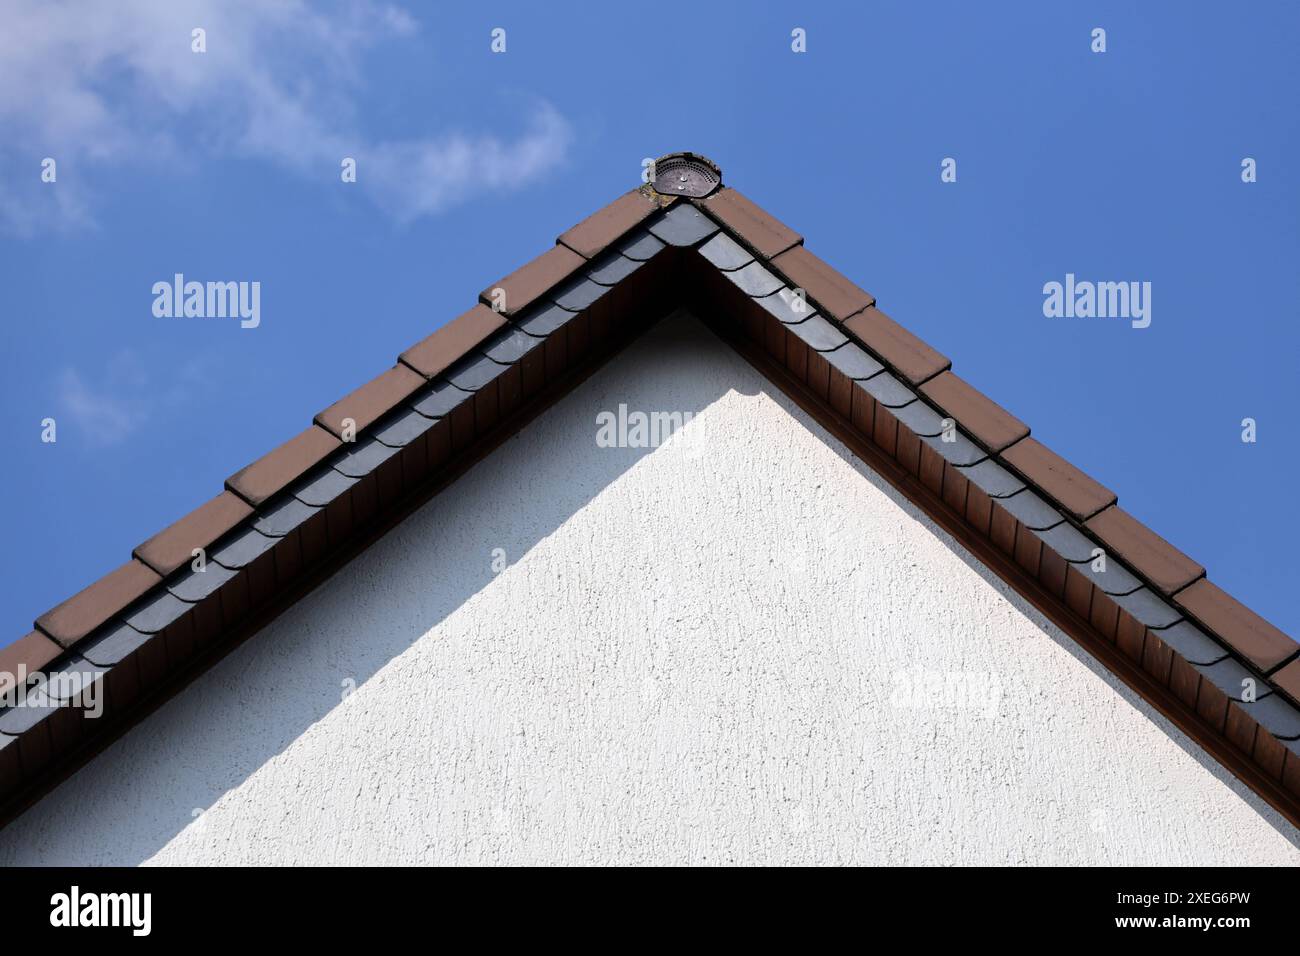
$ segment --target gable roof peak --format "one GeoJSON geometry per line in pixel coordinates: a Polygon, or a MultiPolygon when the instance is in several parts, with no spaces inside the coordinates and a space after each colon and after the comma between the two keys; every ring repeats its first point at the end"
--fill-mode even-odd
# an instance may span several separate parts
{"type": "Polygon", "coordinates": [[[37,619],[34,634],[0,651],[0,676],[21,666],[107,687],[108,721],[85,722],[61,702],[0,707],[0,824],[316,585],[503,442],[670,310],[685,304],[866,463],[1292,822],[1300,826],[1300,645],[1208,581],[1205,569],[1117,506],[1117,496],[1028,436],[1028,426],[950,371],[951,362],[878,308],[873,296],[805,248],[803,236],[721,181],[721,170],[705,157],[686,152],[663,155],[644,181],[565,232],[543,254],[482,291],[479,304],[398,356],[398,363],[323,411],[308,429],[229,478],[224,493],[139,546],[131,561],[37,619]],[[1246,677],[1258,685],[1255,698],[1243,696],[1246,677]]]}

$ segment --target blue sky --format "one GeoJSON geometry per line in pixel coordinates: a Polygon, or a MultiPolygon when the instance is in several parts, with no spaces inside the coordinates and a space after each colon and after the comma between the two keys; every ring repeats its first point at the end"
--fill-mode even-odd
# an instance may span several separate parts
{"type": "Polygon", "coordinates": [[[1030,424],[1036,436],[1118,492],[1121,504],[1207,567],[1215,580],[1289,633],[1300,634],[1294,588],[1299,458],[1293,433],[1300,388],[1300,186],[1290,170],[1300,158],[1300,4],[872,2],[868,3],[540,4],[56,3],[7,0],[0,8],[0,286],[3,296],[5,546],[0,551],[4,643],[27,632],[34,617],[124,561],[138,542],[220,491],[222,479],[307,425],[315,412],[390,365],[398,352],[471,305],[478,290],[548,247],[558,233],[637,182],[642,158],[686,148],[712,156],[735,185],[803,233],[810,248],[875,294],[886,311],[953,359],[956,371],[1030,424]],[[179,272],[196,279],[260,281],[261,324],[153,317],[151,286],[179,272]],[[1043,317],[1043,284],[1071,272],[1083,280],[1152,282],[1152,323],[1043,317]],[[340,182],[341,157],[358,159],[358,183],[340,182]],[[207,53],[191,53],[191,28],[207,29],[207,53]],[[58,442],[40,442],[43,418],[58,420],[58,442]],[[957,159],[957,183],[940,183],[943,158],[957,159]],[[1241,442],[1242,418],[1257,419],[1258,442],[1241,442]],[[44,157],[57,159],[57,182],[39,182],[44,157]],[[489,52],[492,28],[506,29],[506,53],[489,52]],[[1241,182],[1242,158],[1258,161],[1258,182],[1241,182]],[[1107,52],[1090,52],[1092,28],[1106,29],[1107,52]],[[807,53],[790,51],[793,28],[807,30],[807,53]]]}

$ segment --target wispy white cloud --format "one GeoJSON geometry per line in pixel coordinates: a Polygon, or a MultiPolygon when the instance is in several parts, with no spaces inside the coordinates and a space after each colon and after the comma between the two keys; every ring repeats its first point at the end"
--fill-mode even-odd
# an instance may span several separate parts
{"type": "Polygon", "coordinates": [[[560,114],[544,103],[534,113],[528,131],[510,144],[488,136],[473,138],[454,136],[419,141],[381,143],[368,150],[359,183],[366,183],[378,204],[400,220],[407,221],[437,212],[460,198],[478,191],[500,191],[519,187],[538,178],[553,167],[563,152],[568,140],[568,126],[560,114]]]}
{"type": "Polygon", "coordinates": [[[92,380],[76,368],[65,367],[56,378],[60,414],[68,419],[88,445],[104,447],[120,443],[145,424],[150,416],[150,405],[147,399],[148,376],[134,353],[124,350],[113,356],[92,380]]]}
{"type": "Polygon", "coordinates": [[[91,447],[102,448],[118,444],[161,417],[164,421],[187,400],[204,393],[214,379],[213,360],[202,356],[191,357],[177,365],[165,365],[163,375],[153,374],[144,360],[133,350],[121,349],[107,357],[103,364],[89,371],[70,366],[64,368],[55,376],[57,419],[61,428],[67,423],[75,429],[79,439],[91,447]]]}
{"type": "Polygon", "coordinates": [[[335,5],[288,0],[119,0],[113,3],[6,0],[0,48],[0,160],[11,172],[0,192],[0,223],[19,232],[34,232],[40,224],[80,224],[91,220],[94,199],[67,170],[97,164],[137,164],[166,160],[185,163],[216,154],[261,159],[304,175],[337,177],[343,155],[358,159],[358,182],[386,212],[404,220],[435,213],[478,192],[517,188],[556,165],[568,146],[569,125],[549,104],[537,103],[522,132],[510,139],[491,131],[442,131],[410,138],[370,140],[360,133],[357,115],[365,84],[363,60],[377,45],[412,35],[418,27],[403,10],[375,0],[335,5]],[[60,160],[59,183],[53,188],[40,184],[38,162],[44,154],[60,160]],[[207,30],[207,53],[191,53],[189,36],[196,25],[207,30]],[[31,170],[30,183],[12,174],[24,166],[31,170]]]}

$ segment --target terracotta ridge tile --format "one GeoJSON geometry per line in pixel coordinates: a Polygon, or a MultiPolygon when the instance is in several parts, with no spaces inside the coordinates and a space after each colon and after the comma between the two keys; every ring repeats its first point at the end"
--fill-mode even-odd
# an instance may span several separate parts
{"type": "Polygon", "coordinates": [[[649,186],[641,186],[633,189],[581,221],[557,238],[556,242],[564,245],[587,259],[592,259],[606,248],[638,225],[653,213],[671,204],[677,197],[663,197],[662,201],[649,186]]]}
{"type": "Polygon", "coordinates": [[[408,398],[427,381],[425,377],[407,365],[398,363],[317,414],[314,419],[317,424],[339,438],[345,437],[345,419],[352,419],[352,437],[356,436],[408,398]]]}
{"type": "Polygon", "coordinates": [[[133,555],[159,574],[165,577],[191,560],[194,548],[206,548],[253,513],[253,508],[228,489],[218,495],[157,533],[134,549],[133,555]]]}
{"type": "Polygon", "coordinates": [[[72,646],[144,595],[162,580],[159,574],[135,558],[99,579],[39,617],[35,623],[36,627],[65,648],[72,646]]]}
{"type": "Polygon", "coordinates": [[[0,647],[0,694],[6,692],[21,676],[20,671],[24,671],[29,675],[43,669],[63,652],[63,648],[40,631],[33,631],[4,647],[0,647]]]}
{"type": "Polygon", "coordinates": [[[436,377],[507,324],[505,316],[480,303],[433,332],[422,340],[401,353],[398,360],[428,379],[436,377]]]}
{"type": "Polygon", "coordinates": [[[337,437],[313,422],[310,427],[226,479],[226,487],[255,507],[266,501],[312,469],[343,444],[337,437]]]}
{"type": "Polygon", "coordinates": [[[1117,502],[1117,495],[1034,438],[1027,436],[1001,451],[1001,458],[1058,505],[1079,521],[1083,521],[1117,502]]]}
{"type": "Polygon", "coordinates": [[[997,453],[1030,434],[1028,426],[967,382],[949,370],[933,377],[920,386],[920,391],[940,409],[950,416],[986,447],[997,453]]]}
{"type": "Polygon", "coordinates": [[[484,305],[495,308],[499,304],[501,313],[513,316],[526,308],[587,263],[586,259],[565,245],[556,245],[482,291],[479,298],[484,305]]]}
{"type": "Polygon", "coordinates": [[[863,344],[913,385],[920,385],[951,367],[951,361],[914,335],[873,304],[845,320],[844,327],[863,344]]]}
{"type": "Polygon", "coordinates": [[[1300,659],[1294,659],[1273,673],[1270,678],[1271,683],[1294,702],[1300,705],[1300,659]]]}
{"type": "Polygon", "coordinates": [[[791,286],[803,289],[806,295],[818,305],[823,314],[842,322],[850,316],[875,303],[875,296],[861,288],[801,245],[796,245],[771,260],[771,264],[783,273],[791,286]]]}
{"type": "Polygon", "coordinates": [[[1266,674],[1300,652],[1300,645],[1278,628],[1244,605],[1206,578],[1200,578],[1178,592],[1173,599],[1175,603],[1216,635],[1226,644],[1266,674]]]}
{"type": "Polygon", "coordinates": [[[1120,557],[1133,569],[1150,580],[1162,594],[1169,596],[1205,574],[1205,569],[1117,505],[1111,505],[1086,521],[1084,525],[1107,549],[1120,557]]]}
{"type": "Polygon", "coordinates": [[[792,247],[803,243],[803,237],[755,204],[734,188],[724,187],[704,199],[694,200],[695,204],[705,209],[753,250],[766,259],[773,259],[792,247]]]}

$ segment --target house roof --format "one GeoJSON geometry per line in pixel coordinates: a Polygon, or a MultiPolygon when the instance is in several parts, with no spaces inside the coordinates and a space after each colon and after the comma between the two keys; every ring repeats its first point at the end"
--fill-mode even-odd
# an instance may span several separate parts
{"type": "Polygon", "coordinates": [[[702,157],[672,153],[658,162],[656,181],[631,190],[559,236],[552,248],[483,290],[476,305],[400,354],[394,366],[325,408],[305,430],[228,478],[222,493],[134,548],[130,561],[39,617],[32,632],[0,652],[0,673],[35,672],[61,679],[30,689],[19,703],[0,710],[0,820],[6,821],[331,574],[672,309],[685,304],[835,435],[1097,658],[1297,826],[1300,821],[1300,645],[1212,583],[1204,568],[1118,506],[1116,495],[1030,436],[1030,427],[955,374],[948,359],[879,309],[874,297],[807,250],[803,237],[721,181],[721,171],[702,157]],[[66,704],[78,686],[101,680],[107,709],[97,720],[66,704]]]}

